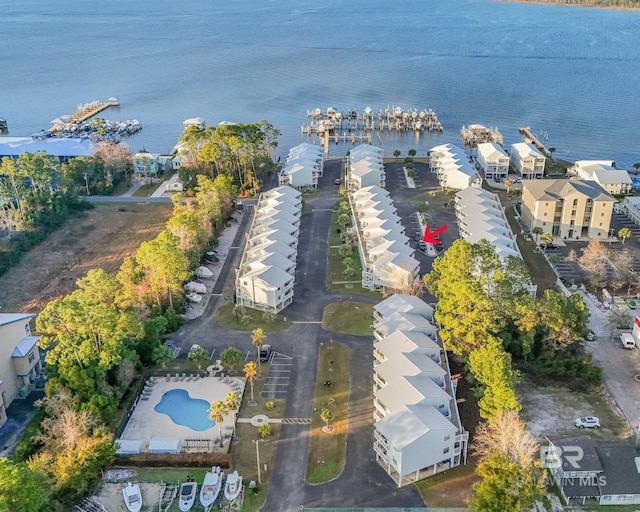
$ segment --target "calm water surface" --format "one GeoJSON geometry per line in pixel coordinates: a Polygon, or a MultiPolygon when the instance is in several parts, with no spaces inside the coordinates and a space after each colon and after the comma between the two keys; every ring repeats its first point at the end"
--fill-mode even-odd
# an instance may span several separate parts
{"type": "MultiPolygon", "coordinates": [[[[390,2],[345,0],[249,0],[238,2],[139,0],[92,2],[62,0],[52,3],[28,0],[17,3],[1,2],[0,23],[4,51],[0,52],[0,117],[7,118],[12,135],[26,135],[48,126],[51,119],[73,111],[78,103],[115,96],[121,100],[121,110],[104,112],[108,119],[138,119],[145,128],[129,143],[133,150],[169,151],[181,132],[184,118],[201,116],[211,125],[224,121],[250,122],[266,119],[281,129],[279,153],[285,155],[288,148],[301,142],[300,129],[308,109],[333,107],[344,110],[371,106],[375,111],[391,106],[435,110],[446,128],[444,134],[402,137],[385,136],[382,145],[386,150],[416,148],[420,153],[441,142],[459,142],[459,127],[473,122],[499,127],[507,144],[521,140],[516,128],[527,125],[548,133],[548,142],[562,158],[608,158],[627,168],[640,159],[638,123],[640,70],[640,14],[620,11],[493,2],[485,0],[443,0],[390,2]]],[[[331,153],[340,154],[349,146],[332,146],[331,153]]]]}

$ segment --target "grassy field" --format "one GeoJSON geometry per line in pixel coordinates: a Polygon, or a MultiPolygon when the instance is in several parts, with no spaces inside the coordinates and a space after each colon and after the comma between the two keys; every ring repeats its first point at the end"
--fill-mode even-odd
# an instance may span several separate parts
{"type": "Polygon", "coordinates": [[[317,368],[312,420],[309,443],[306,476],[306,481],[310,483],[321,483],[330,481],[339,476],[344,468],[348,427],[348,412],[350,389],[351,352],[349,348],[343,345],[335,343],[325,343],[320,347],[317,368]],[[323,429],[325,423],[321,417],[321,411],[326,408],[330,410],[333,416],[329,423],[331,431],[326,433],[323,429]]]}
{"type": "Polygon", "coordinates": [[[341,333],[362,336],[372,336],[373,309],[373,305],[359,302],[337,302],[326,306],[323,311],[323,316],[322,325],[324,329],[341,333]]]}
{"type": "Polygon", "coordinates": [[[25,254],[20,263],[8,271],[0,280],[0,305],[4,311],[21,312],[39,312],[52,299],[71,293],[75,288],[76,280],[95,268],[102,268],[108,272],[116,272],[126,257],[133,256],[142,242],[155,238],[164,227],[172,212],[173,206],[167,203],[129,203],[123,204],[103,203],[67,220],[60,228],[40,244],[25,254]]]}
{"type": "Polygon", "coordinates": [[[233,312],[234,304],[230,300],[220,307],[216,314],[216,321],[221,325],[227,328],[242,331],[250,332],[257,328],[261,328],[266,332],[276,332],[284,330],[291,326],[291,320],[281,315],[277,315],[276,319],[272,322],[268,322],[263,319],[263,312],[246,307],[247,314],[251,316],[252,320],[248,324],[244,324],[237,320],[233,312]]]}

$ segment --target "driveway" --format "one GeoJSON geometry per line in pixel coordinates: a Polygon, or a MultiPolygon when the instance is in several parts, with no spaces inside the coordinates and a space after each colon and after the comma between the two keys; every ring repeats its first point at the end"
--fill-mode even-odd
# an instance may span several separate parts
{"type": "MultiPolygon", "coordinates": [[[[310,210],[303,213],[299,241],[294,302],[283,313],[295,322],[287,331],[269,335],[268,342],[276,352],[292,359],[288,374],[287,399],[284,416],[290,418],[311,418],[318,345],[330,339],[348,345],[352,350],[352,383],[350,399],[347,456],[344,472],[336,480],[322,485],[308,485],[305,481],[308,439],[308,426],[295,424],[282,426],[267,500],[263,508],[272,512],[298,512],[302,506],[344,507],[369,506],[424,507],[424,503],[414,485],[399,489],[375,461],[373,449],[372,338],[349,336],[323,330],[321,323],[323,310],[326,305],[338,301],[356,299],[363,302],[378,303],[381,299],[327,291],[325,285],[328,239],[332,211],[337,201],[339,188],[333,184],[340,175],[341,160],[327,160],[320,184],[320,197],[306,203],[310,210]]],[[[227,258],[214,292],[221,295],[212,297],[203,316],[186,323],[172,338],[185,354],[192,343],[197,343],[210,352],[214,350],[219,353],[231,344],[244,352],[254,350],[249,333],[230,330],[215,323],[215,312],[220,301],[231,296],[235,269],[239,263],[245,234],[250,222],[250,215],[245,215],[233,245],[238,250],[227,258]]],[[[397,200],[408,217],[414,207],[404,204],[408,198],[425,190],[412,189],[397,200]]],[[[399,185],[391,179],[390,187],[399,189],[399,185]]],[[[424,257],[424,264],[429,265],[430,258],[424,257]]]]}
{"type": "Polygon", "coordinates": [[[585,342],[585,348],[592,356],[593,363],[602,369],[605,386],[617,406],[624,415],[637,436],[640,431],[640,382],[636,381],[635,376],[640,374],[640,352],[637,348],[631,350],[623,348],[619,339],[612,336],[612,329],[608,322],[609,310],[600,310],[590,298],[583,293],[579,292],[589,308],[591,315],[588,327],[596,334],[596,342],[585,342]]]}

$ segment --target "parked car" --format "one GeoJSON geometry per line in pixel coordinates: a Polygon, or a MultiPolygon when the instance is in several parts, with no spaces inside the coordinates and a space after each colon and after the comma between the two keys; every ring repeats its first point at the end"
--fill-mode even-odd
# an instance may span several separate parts
{"type": "Polygon", "coordinates": [[[599,428],[601,425],[598,417],[590,416],[583,417],[575,419],[575,426],[579,428],[599,428]]]}
{"type": "Polygon", "coordinates": [[[339,177],[338,179],[334,179],[336,180],[334,181],[335,185],[340,185],[341,183],[341,181],[339,177]]]}
{"type": "Polygon", "coordinates": [[[263,345],[260,347],[259,354],[259,358],[260,362],[265,362],[269,361],[271,354],[271,345],[263,345]]]}
{"type": "Polygon", "coordinates": [[[557,245],[553,244],[542,243],[539,245],[541,249],[547,252],[557,252],[559,251],[559,247],[557,245]]]}

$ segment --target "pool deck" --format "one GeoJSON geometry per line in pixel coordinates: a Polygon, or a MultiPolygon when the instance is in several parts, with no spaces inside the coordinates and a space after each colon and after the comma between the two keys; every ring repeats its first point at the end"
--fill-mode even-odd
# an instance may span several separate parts
{"type": "Polygon", "coordinates": [[[174,423],[168,415],[154,411],[165,392],[180,389],[187,391],[191,398],[204,400],[208,402],[223,400],[229,392],[236,391],[241,398],[245,388],[245,379],[237,377],[192,377],[188,376],[178,377],[174,373],[168,380],[164,377],[156,377],[152,380],[153,384],[146,387],[148,391],[140,396],[133,412],[120,438],[124,440],[137,440],[142,441],[142,452],[147,451],[150,439],[178,439],[183,449],[185,445],[184,439],[210,440],[214,451],[228,451],[230,437],[233,430],[233,418],[231,414],[227,415],[222,422],[222,428],[224,443],[224,448],[219,448],[219,427],[216,425],[204,431],[197,431],[185,426],[174,423]]]}

